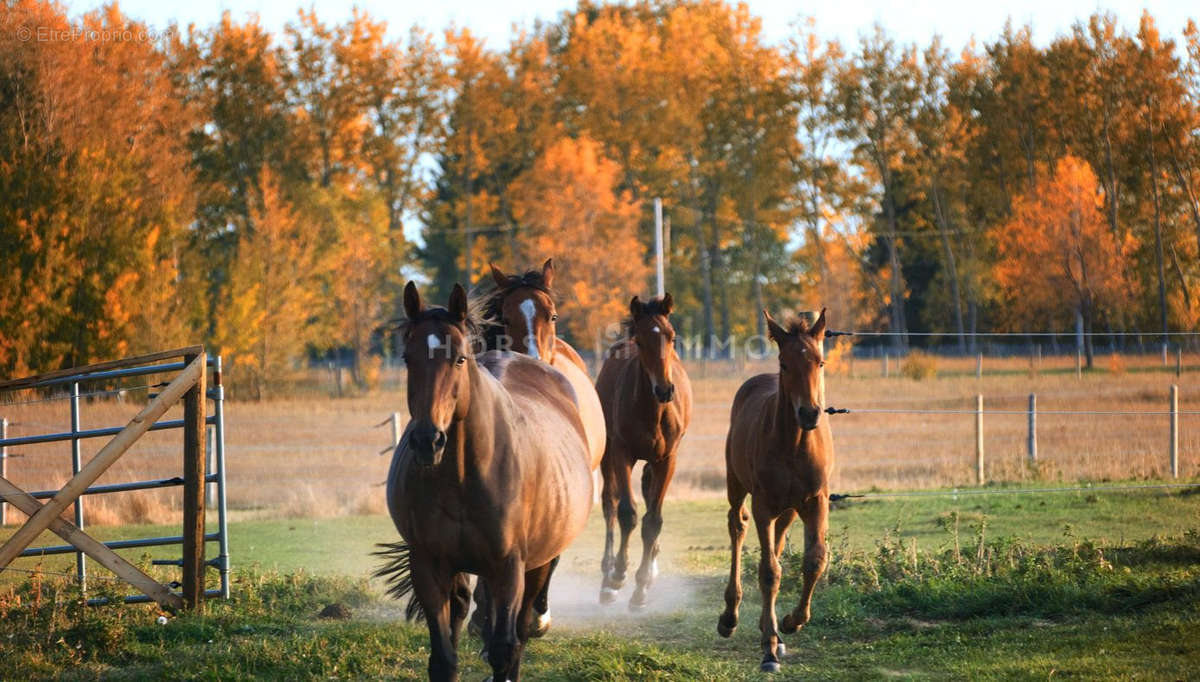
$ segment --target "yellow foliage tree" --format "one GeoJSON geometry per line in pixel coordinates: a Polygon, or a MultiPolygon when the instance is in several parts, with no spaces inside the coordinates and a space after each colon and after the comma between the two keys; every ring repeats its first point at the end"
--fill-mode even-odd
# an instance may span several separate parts
{"type": "Polygon", "coordinates": [[[243,392],[242,396],[261,400],[271,387],[286,378],[287,371],[302,353],[313,328],[310,322],[316,303],[316,229],[298,217],[283,196],[273,176],[265,167],[260,174],[261,195],[250,209],[251,226],[240,242],[230,271],[226,304],[218,317],[215,336],[221,353],[229,358],[231,381],[243,392]]]}
{"type": "MultiPolygon", "coordinates": [[[[1122,266],[1122,253],[1132,248],[1132,244],[1119,243],[1105,223],[1104,210],[1105,200],[1094,171],[1085,161],[1068,155],[1057,162],[1052,173],[1040,167],[1034,190],[1014,200],[1012,217],[995,230],[993,236],[998,249],[995,277],[1002,289],[1010,293],[1010,318],[1024,322],[1051,316],[1070,319],[1076,312],[1082,316],[1085,331],[1091,333],[1098,310],[1115,308],[1132,300],[1135,285],[1122,266]]],[[[1088,368],[1094,364],[1089,334],[1086,351],[1088,368]]]]}
{"type": "Polygon", "coordinates": [[[607,326],[620,320],[631,296],[641,290],[649,274],[645,250],[637,234],[640,204],[618,189],[622,167],[604,156],[598,142],[585,137],[578,139],[563,138],[551,145],[533,167],[514,182],[514,213],[521,227],[516,239],[521,262],[537,262],[546,257],[554,257],[557,268],[556,286],[565,296],[559,315],[575,342],[591,348],[607,326]]]}

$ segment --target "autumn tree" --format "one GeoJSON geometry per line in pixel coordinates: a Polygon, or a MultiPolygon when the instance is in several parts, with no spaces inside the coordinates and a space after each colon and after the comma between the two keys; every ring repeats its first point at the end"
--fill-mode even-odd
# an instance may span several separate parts
{"type": "Polygon", "coordinates": [[[606,328],[622,319],[630,295],[643,289],[649,274],[645,248],[636,234],[641,205],[619,188],[621,167],[603,156],[601,145],[586,137],[577,139],[562,138],[547,149],[533,167],[516,181],[513,190],[515,215],[521,227],[516,236],[526,262],[553,256],[557,272],[555,287],[565,296],[559,316],[572,338],[586,348],[595,348],[606,328]]]}
{"type": "Polygon", "coordinates": [[[893,343],[898,347],[906,347],[908,329],[905,310],[906,288],[901,267],[899,209],[901,186],[900,173],[911,160],[914,145],[911,123],[918,94],[916,79],[917,56],[915,47],[899,47],[877,24],[873,34],[862,38],[858,50],[839,72],[837,79],[837,105],[840,133],[854,148],[855,160],[877,185],[881,212],[878,234],[886,250],[889,287],[887,304],[890,314],[890,330],[896,334],[893,343]]]}
{"type": "Polygon", "coordinates": [[[994,272],[997,282],[1008,294],[1012,322],[1030,322],[1053,316],[1063,320],[1080,314],[1086,336],[1087,366],[1093,367],[1092,334],[1098,313],[1115,310],[1131,301],[1134,283],[1128,279],[1120,261],[1120,249],[1104,218],[1105,199],[1094,171],[1081,159],[1068,156],[1057,162],[1052,172],[1044,167],[1039,170],[1035,191],[1018,197],[1014,203],[1012,218],[997,228],[993,235],[999,255],[994,272]]]}
{"type": "Polygon", "coordinates": [[[284,197],[278,181],[269,169],[263,168],[254,184],[261,189],[250,204],[250,218],[230,270],[229,283],[216,324],[214,338],[218,351],[229,358],[229,369],[234,385],[245,390],[243,397],[262,399],[288,379],[288,371],[312,337],[310,318],[317,301],[318,237],[313,226],[300,218],[284,197]]]}

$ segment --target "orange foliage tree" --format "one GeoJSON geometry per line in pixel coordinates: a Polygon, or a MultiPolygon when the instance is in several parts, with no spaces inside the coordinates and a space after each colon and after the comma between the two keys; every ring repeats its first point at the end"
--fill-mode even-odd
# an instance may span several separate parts
{"type": "Polygon", "coordinates": [[[1086,347],[1088,368],[1094,365],[1090,334],[1098,311],[1114,308],[1131,300],[1134,284],[1122,266],[1122,254],[1131,244],[1119,243],[1106,224],[1104,214],[1105,200],[1094,171],[1085,161],[1067,155],[1057,162],[1052,174],[1040,167],[1034,190],[1014,200],[1012,217],[995,230],[993,235],[998,252],[995,274],[998,284],[1010,294],[1010,318],[1026,322],[1047,317],[1068,318],[1078,313],[1082,318],[1088,341],[1086,347]]]}
{"type": "Polygon", "coordinates": [[[640,204],[618,189],[622,167],[604,156],[597,141],[585,137],[577,139],[562,138],[548,148],[542,157],[514,185],[514,213],[522,229],[516,238],[520,262],[532,262],[553,256],[557,266],[556,288],[565,295],[559,314],[574,341],[591,348],[607,326],[621,319],[631,293],[640,290],[649,275],[645,249],[637,235],[640,204]]]}

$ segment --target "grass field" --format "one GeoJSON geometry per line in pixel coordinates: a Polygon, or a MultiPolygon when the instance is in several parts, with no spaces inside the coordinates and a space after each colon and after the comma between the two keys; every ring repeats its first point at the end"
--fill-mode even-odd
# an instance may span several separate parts
{"type": "MultiPolygon", "coordinates": [[[[836,508],[831,517],[832,565],[815,598],[812,623],[789,642],[782,679],[976,678],[989,679],[1049,677],[1184,679],[1200,662],[1200,495],[1170,490],[856,500],[836,508]]],[[[375,563],[369,555],[374,543],[395,539],[389,520],[376,515],[311,519],[254,519],[231,525],[232,552],[237,578],[231,603],[210,603],[206,616],[183,616],[159,627],[152,607],[81,608],[72,605],[70,588],[49,577],[42,582],[40,608],[30,584],[0,587],[0,652],[9,678],[169,678],[420,679],[429,643],[423,627],[400,621],[401,605],[379,597],[378,586],[363,579],[375,563]],[[335,601],[350,608],[350,620],[321,620],[316,614],[335,601]]],[[[748,561],[741,627],[730,641],[715,634],[728,560],[724,507],[714,499],[670,503],[663,538],[663,571],[647,612],[630,613],[622,602],[605,608],[596,603],[602,531],[597,513],[560,568],[552,594],[555,629],[529,648],[525,670],[530,679],[599,680],[648,679],[758,679],[756,557],[748,561]]],[[[482,679],[487,672],[473,653],[479,642],[468,638],[461,647],[464,679],[482,679]]],[[[780,608],[789,608],[796,598],[798,556],[788,555],[780,608]]],[[[98,528],[100,535],[152,534],[161,528],[98,528]]],[[[63,556],[41,568],[64,571],[71,561],[63,556]]]]}
{"type": "MultiPolygon", "coordinates": [[[[1025,415],[986,416],[988,495],[954,495],[953,487],[973,485],[974,417],[968,414],[856,413],[832,417],[837,457],[834,492],[916,490],[946,492],[929,498],[872,496],[840,504],[831,515],[832,564],[815,597],[812,624],[788,641],[782,679],[1022,679],[1050,677],[1184,679],[1200,665],[1200,497],[1195,488],[1030,494],[1031,487],[1136,485],[1165,482],[1168,420],[1164,415],[1040,415],[1038,466],[1025,463],[1025,415]]],[[[401,605],[381,598],[379,585],[369,582],[374,544],[397,538],[382,509],[389,429],[375,426],[405,405],[398,375],[386,375],[379,390],[334,399],[312,390],[289,399],[226,405],[234,598],[158,626],[151,606],[84,607],[69,578],[73,555],[20,560],[0,578],[0,679],[237,679],[420,679],[429,644],[423,626],[401,622],[401,605]],[[350,620],[323,620],[316,615],[333,602],[350,608],[350,620]]],[[[530,679],[601,680],[758,680],[756,545],[750,533],[741,628],[730,641],[714,633],[728,566],[722,450],[730,397],[747,375],[771,368],[768,362],[748,365],[690,363],[697,408],[666,510],[661,577],[646,612],[630,613],[622,600],[610,608],[597,605],[602,531],[598,508],[561,565],[552,591],[554,630],[529,648],[524,670],[530,679]]],[[[896,368],[884,379],[876,363],[829,363],[828,403],[853,409],[962,410],[982,392],[987,409],[1020,411],[1033,391],[1042,410],[1163,412],[1170,384],[1179,384],[1183,411],[1200,411],[1199,368],[1189,361],[1181,378],[1152,358],[1100,359],[1097,370],[1075,378],[1072,359],[988,361],[983,379],[975,379],[973,360],[917,359],[924,367],[896,368]]],[[[178,489],[86,499],[89,532],[102,539],[177,534],[178,489]]],[[[100,483],[178,475],[181,449],[178,431],[148,434],[100,483]]],[[[25,489],[58,488],[69,476],[69,451],[61,444],[23,447],[9,463],[9,478],[25,489]]],[[[66,403],[53,401],[0,406],[17,435],[65,429],[66,403]]],[[[1180,438],[1182,482],[1200,483],[1200,416],[1183,415],[1180,438]]],[[[130,401],[96,400],[83,405],[83,427],[123,424],[138,408],[137,392],[130,401]]],[[[464,680],[485,677],[474,639],[461,646],[464,680]]],[[[797,558],[787,556],[780,610],[796,600],[797,558]]],[[[178,557],[178,547],[122,553],[134,561],[178,557]]],[[[119,589],[94,568],[88,597],[119,589]]],[[[152,567],[165,581],[177,577],[170,568],[152,567]]],[[[101,445],[85,443],[85,459],[101,445]]],[[[48,535],[35,544],[60,544],[48,535]]]]}

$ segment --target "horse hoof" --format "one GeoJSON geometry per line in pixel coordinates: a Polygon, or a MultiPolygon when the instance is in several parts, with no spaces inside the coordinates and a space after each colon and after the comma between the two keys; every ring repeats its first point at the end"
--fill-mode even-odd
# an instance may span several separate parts
{"type": "Polygon", "coordinates": [[[760,671],[767,673],[776,673],[780,671],[781,667],[780,663],[776,661],[764,660],[760,666],[760,671]]]}
{"type": "Polygon", "coordinates": [[[779,630],[784,634],[791,634],[796,633],[800,626],[796,621],[791,614],[787,614],[779,624],[779,630]]]}
{"type": "Polygon", "coordinates": [[[717,630],[719,635],[724,638],[729,638],[736,629],[737,625],[736,619],[732,618],[727,619],[723,614],[718,620],[717,630]]]}
{"type": "Polygon", "coordinates": [[[529,635],[530,638],[539,638],[544,636],[551,627],[552,621],[549,611],[538,616],[533,630],[529,635]]]}
{"type": "Polygon", "coordinates": [[[777,644],[776,654],[777,658],[781,658],[785,656],[787,652],[786,646],[782,641],[777,644]]]}
{"type": "Polygon", "coordinates": [[[601,587],[599,600],[601,604],[611,604],[616,601],[618,594],[618,590],[607,587],[601,587]]]}
{"type": "Polygon", "coordinates": [[[629,602],[629,610],[632,612],[640,612],[646,609],[648,601],[644,597],[639,600],[636,597],[629,602]]]}

